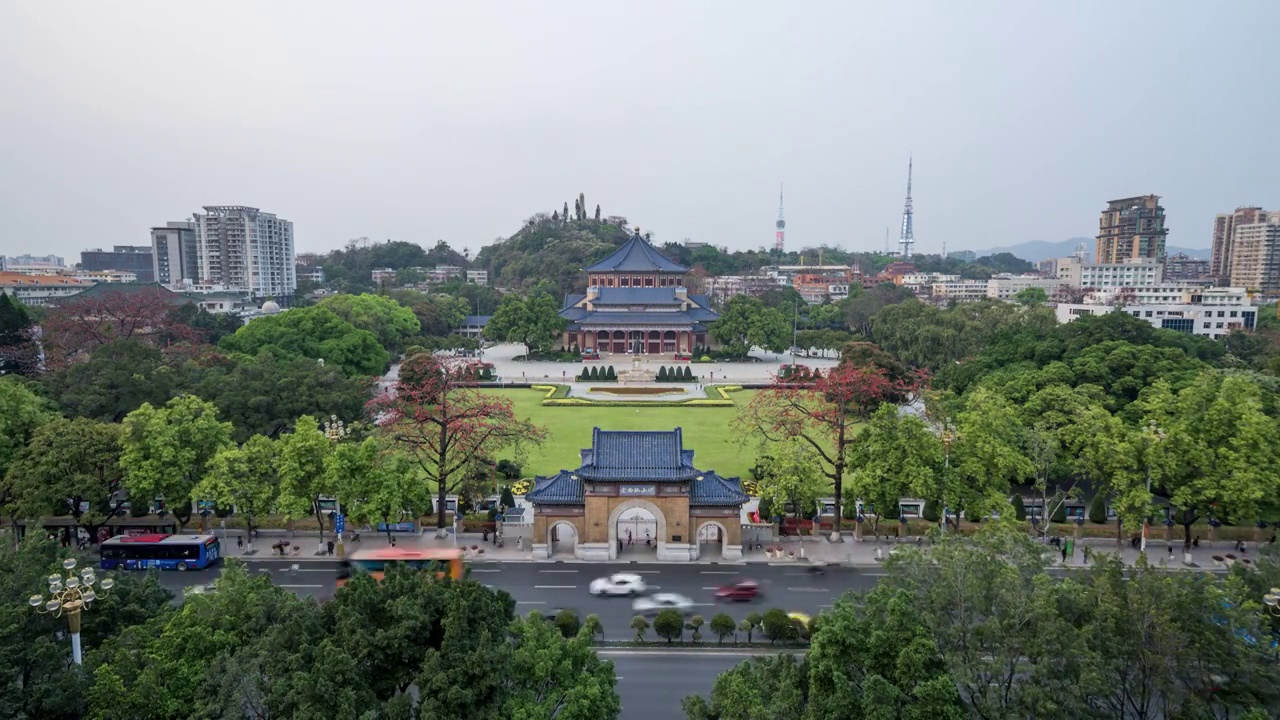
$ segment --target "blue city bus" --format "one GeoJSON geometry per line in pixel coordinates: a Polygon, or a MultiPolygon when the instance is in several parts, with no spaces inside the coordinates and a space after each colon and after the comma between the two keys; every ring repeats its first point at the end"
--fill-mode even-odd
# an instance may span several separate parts
{"type": "Polygon", "coordinates": [[[221,557],[219,538],[211,535],[193,535],[140,534],[113,537],[102,542],[100,546],[102,570],[110,570],[120,568],[127,570],[142,570],[152,568],[183,571],[203,569],[217,562],[221,557]]]}

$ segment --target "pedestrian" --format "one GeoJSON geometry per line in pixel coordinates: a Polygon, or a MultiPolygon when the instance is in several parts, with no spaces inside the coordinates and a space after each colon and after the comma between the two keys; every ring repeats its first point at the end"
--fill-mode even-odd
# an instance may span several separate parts
{"type": "Polygon", "coordinates": [[[1198,548],[1200,543],[1200,540],[1197,534],[1193,539],[1192,546],[1194,548],[1198,548]]]}
{"type": "Polygon", "coordinates": [[[244,545],[244,540],[243,535],[237,535],[237,547],[243,551],[244,545]]]}
{"type": "Polygon", "coordinates": [[[327,554],[331,557],[334,553],[334,549],[335,545],[333,541],[329,540],[327,543],[327,554]]]}
{"type": "Polygon", "coordinates": [[[632,533],[629,529],[627,535],[627,545],[629,546],[633,544],[633,540],[632,533]]]}
{"type": "Polygon", "coordinates": [[[1062,563],[1065,564],[1067,560],[1067,548],[1066,543],[1061,543],[1061,553],[1062,563]]]}
{"type": "Polygon", "coordinates": [[[392,548],[396,547],[396,540],[394,535],[390,535],[390,544],[392,548]]]}

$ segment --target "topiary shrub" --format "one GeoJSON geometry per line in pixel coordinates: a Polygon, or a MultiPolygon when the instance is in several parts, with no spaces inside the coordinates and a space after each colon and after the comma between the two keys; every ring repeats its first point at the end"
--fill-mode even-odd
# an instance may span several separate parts
{"type": "Polygon", "coordinates": [[[926,502],[922,511],[922,518],[930,522],[938,522],[940,515],[939,508],[937,502],[931,500],[926,502]]]}
{"type": "Polygon", "coordinates": [[[695,644],[701,640],[701,635],[700,630],[704,623],[705,622],[703,617],[699,615],[693,615],[689,620],[686,627],[691,630],[691,639],[695,644]]]}
{"type": "Polygon", "coordinates": [[[695,378],[694,377],[690,367],[686,365],[683,368],[683,380],[686,382],[693,382],[695,378]]]}
{"type": "Polygon", "coordinates": [[[706,355],[702,355],[700,358],[700,362],[706,363],[711,362],[711,358],[710,357],[706,355]]]}
{"type": "Polygon", "coordinates": [[[880,518],[891,520],[896,520],[900,518],[900,503],[897,501],[892,501],[885,506],[881,511],[879,515],[880,518]]]}
{"type": "Polygon", "coordinates": [[[1016,519],[1020,521],[1025,521],[1027,516],[1025,503],[1021,495],[1014,495],[1011,500],[1011,502],[1016,519]]]}
{"type": "Polygon", "coordinates": [[[1107,521],[1106,504],[1105,499],[1100,493],[1094,496],[1088,510],[1088,517],[1091,522],[1098,524],[1105,524],[1107,521]]]}
{"type": "Polygon", "coordinates": [[[726,637],[736,632],[737,626],[730,616],[724,613],[719,613],[711,619],[709,625],[710,629],[718,637],[718,643],[722,643],[726,637]]]}
{"type": "Polygon", "coordinates": [[[766,523],[771,522],[774,516],[772,499],[766,497],[759,500],[758,511],[762,521],[766,523]]]}
{"type": "Polygon", "coordinates": [[[639,616],[635,616],[631,622],[630,626],[635,632],[635,642],[642,642],[644,639],[644,634],[649,629],[650,625],[646,618],[639,616]]]}
{"type": "Polygon", "coordinates": [[[778,608],[774,608],[767,611],[763,616],[761,624],[764,633],[771,643],[790,640],[796,637],[797,631],[791,619],[786,612],[778,608]]]}
{"type": "Polygon", "coordinates": [[[981,514],[975,509],[967,509],[964,514],[965,520],[972,523],[977,523],[981,522],[982,518],[981,514]]]}
{"type": "Polygon", "coordinates": [[[563,609],[557,615],[554,622],[564,638],[571,638],[577,635],[581,627],[580,621],[576,612],[570,609],[563,609]]]}
{"type": "Polygon", "coordinates": [[[617,379],[616,373],[614,368],[611,364],[607,369],[606,380],[611,382],[617,379]]]}
{"type": "Polygon", "coordinates": [[[668,377],[667,370],[666,366],[661,366],[657,374],[656,378],[657,382],[668,382],[668,377]]]}
{"type": "Polygon", "coordinates": [[[590,370],[589,381],[597,381],[600,379],[599,368],[598,366],[591,366],[590,370]]]}
{"type": "Polygon", "coordinates": [[[1055,498],[1049,501],[1055,503],[1055,508],[1051,514],[1050,521],[1054,523],[1065,523],[1067,519],[1066,515],[1065,502],[1063,498],[1055,498]]]}
{"type": "Polygon", "coordinates": [[[653,629],[659,636],[664,638],[670,643],[674,640],[682,637],[685,625],[683,618],[680,613],[673,609],[665,609],[658,613],[653,622],[653,629]]]}
{"type": "Polygon", "coordinates": [[[505,508],[509,509],[515,507],[516,503],[510,486],[504,486],[502,489],[499,502],[505,508]]]}

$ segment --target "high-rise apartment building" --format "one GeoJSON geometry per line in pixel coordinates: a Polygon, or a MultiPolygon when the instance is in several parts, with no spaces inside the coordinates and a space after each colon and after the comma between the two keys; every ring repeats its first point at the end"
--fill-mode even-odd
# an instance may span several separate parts
{"type": "Polygon", "coordinates": [[[1232,286],[1244,288],[1259,293],[1265,297],[1280,297],[1280,212],[1257,211],[1248,215],[1249,222],[1241,222],[1241,218],[1237,218],[1232,227],[1232,235],[1229,243],[1230,267],[1229,279],[1232,286]]]}
{"type": "Polygon", "coordinates": [[[1211,250],[1210,273],[1214,278],[1224,282],[1228,281],[1231,275],[1233,263],[1234,231],[1236,225],[1254,224],[1265,211],[1258,207],[1238,207],[1234,212],[1216,215],[1211,250]]]}
{"type": "Polygon", "coordinates": [[[293,223],[253,207],[239,206],[203,206],[204,213],[194,214],[199,276],[202,284],[220,285],[227,289],[248,292],[253,299],[272,298],[286,305],[297,289],[293,223]]]}
{"type": "Polygon", "coordinates": [[[1149,195],[1109,201],[1107,209],[1101,213],[1096,249],[1095,262],[1099,264],[1114,264],[1137,258],[1151,258],[1162,260],[1165,255],[1165,241],[1169,230],[1164,226],[1165,216],[1163,207],[1159,205],[1159,196],[1149,195]]]}
{"type": "Polygon", "coordinates": [[[180,286],[185,283],[194,284],[199,281],[199,270],[195,224],[191,221],[168,222],[164,227],[151,227],[152,261],[155,281],[167,287],[180,286]]]}
{"type": "Polygon", "coordinates": [[[55,255],[37,256],[26,254],[17,256],[0,256],[0,271],[33,273],[54,272],[65,267],[64,258],[55,255]]]}
{"type": "Polygon", "coordinates": [[[81,270],[100,271],[113,271],[130,272],[136,274],[138,283],[155,283],[153,268],[152,247],[148,246],[114,246],[110,252],[100,249],[91,249],[82,252],[80,266],[81,270]]]}
{"type": "Polygon", "coordinates": [[[1179,252],[1167,257],[1164,264],[1164,279],[1171,281],[1194,281],[1207,280],[1211,275],[1210,271],[1211,261],[1204,259],[1191,257],[1184,253],[1179,252]]]}

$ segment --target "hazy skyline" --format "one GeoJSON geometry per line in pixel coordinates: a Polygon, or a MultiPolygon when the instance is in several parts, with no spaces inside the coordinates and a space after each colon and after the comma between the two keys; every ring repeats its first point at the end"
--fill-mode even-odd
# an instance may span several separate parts
{"type": "Polygon", "coordinates": [[[58,253],[74,263],[85,248],[147,243],[149,227],[184,218],[204,205],[249,204],[294,221],[298,252],[331,250],[358,236],[477,249],[518,229],[525,218],[585,194],[588,208],[624,215],[662,241],[687,238],[740,249],[772,246],[779,182],[785,182],[788,248],[827,243],[855,250],[881,250],[887,226],[896,246],[909,156],[913,154],[916,252],[974,249],[1095,234],[1099,212],[1110,199],[1150,193],[1163,196],[1172,246],[1209,247],[1214,214],[1243,205],[1280,206],[1274,42],[1280,5],[1272,0],[1128,2],[614,2],[222,2],[214,4],[14,1],[0,5],[0,255],[58,253]]]}

